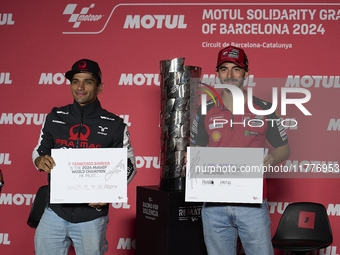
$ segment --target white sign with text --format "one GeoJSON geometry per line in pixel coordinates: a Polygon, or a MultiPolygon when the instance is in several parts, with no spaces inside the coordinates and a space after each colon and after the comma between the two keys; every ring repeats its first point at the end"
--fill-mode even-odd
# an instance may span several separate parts
{"type": "Polygon", "coordinates": [[[262,203],[263,197],[263,178],[262,167],[264,156],[264,148],[224,148],[202,147],[187,147],[187,154],[186,182],[185,193],[185,201],[190,202],[220,202],[243,203],[262,203]]]}
{"type": "Polygon", "coordinates": [[[52,149],[52,156],[56,164],[51,173],[51,190],[50,203],[108,203],[127,202],[127,148],[102,148],[90,149],[52,149]]]}

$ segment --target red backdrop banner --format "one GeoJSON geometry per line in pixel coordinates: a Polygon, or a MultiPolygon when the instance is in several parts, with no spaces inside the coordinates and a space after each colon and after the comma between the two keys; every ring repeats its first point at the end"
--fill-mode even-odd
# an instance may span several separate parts
{"type": "Polygon", "coordinates": [[[104,89],[99,98],[104,108],[121,116],[128,125],[137,161],[138,173],[128,187],[128,203],[110,204],[110,220],[107,232],[109,247],[108,254],[135,254],[136,246],[135,232],[136,216],[136,186],[159,185],[160,171],[160,129],[159,125],[160,99],[159,63],[163,60],[184,57],[186,65],[202,67],[203,79],[206,83],[214,83],[216,78],[215,68],[218,51],[229,44],[245,49],[249,59],[250,76],[246,87],[252,87],[255,96],[272,102],[272,88],[279,88],[278,111],[285,121],[292,154],[282,165],[307,170],[301,178],[268,178],[268,200],[273,235],[285,207],[292,202],[308,201],[322,203],[326,207],[333,231],[334,241],[331,246],[313,253],[335,255],[340,253],[337,249],[340,244],[340,201],[336,186],[340,184],[340,173],[330,173],[321,178],[315,174],[316,166],[336,169],[339,164],[340,118],[339,111],[340,82],[339,78],[340,4],[333,0],[324,3],[320,1],[308,1],[298,3],[245,1],[234,3],[218,0],[212,2],[198,0],[194,2],[185,0],[161,2],[133,0],[128,3],[107,0],[95,1],[21,1],[1,0],[0,5],[0,30],[1,38],[0,57],[0,86],[1,90],[0,111],[0,168],[4,175],[5,185],[0,196],[0,254],[34,254],[34,230],[25,225],[37,189],[47,183],[47,175],[36,170],[31,160],[32,150],[37,144],[42,123],[52,107],[66,105],[73,101],[69,84],[64,75],[78,59],[87,58],[97,61],[102,69],[104,89]],[[302,88],[311,92],[311,99],[302,105],[312,114],[308,117],[296,106],[288,105],[285,116],[281,111],[281,88],[302,88]]]}

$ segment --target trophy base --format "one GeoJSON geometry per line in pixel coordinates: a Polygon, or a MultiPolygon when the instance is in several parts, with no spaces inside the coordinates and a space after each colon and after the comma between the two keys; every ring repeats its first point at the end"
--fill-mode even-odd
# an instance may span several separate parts
{"type": "Polygon", "coordinates": [[[201,217],[202,206],[202,202],[185,202],[185,192],[171,191],[166,191],[162,190],[156,185],[154,186],[137,186],[136,221],[136,243],[137,241],[136,255],[193,255],[207,255],[203,234],[203,229],[201,217]]]}
{"type": "Polygon", "coordinates": [[[160,182],[160,186],[158,187],[162,190],[169,191],[184,191],[185,189],[185,177],[180,177],[176,178],[161,178],[160,182]]]}

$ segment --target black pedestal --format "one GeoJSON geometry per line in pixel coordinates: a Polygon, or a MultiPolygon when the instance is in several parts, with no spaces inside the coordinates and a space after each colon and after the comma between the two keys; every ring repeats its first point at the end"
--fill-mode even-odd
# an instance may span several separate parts
{"type": "Polygon", "coordinates": [[[201,218],[201,213],[202,203],[189,202],[185,202],[185,196],[184,191],[178,192],[160,190],[158,186],[145,186],[143,187],[137,187],[137,211],[136,234],[136,254],[139,255],[207,255],[203,237],[203,232],[201,218]]]}

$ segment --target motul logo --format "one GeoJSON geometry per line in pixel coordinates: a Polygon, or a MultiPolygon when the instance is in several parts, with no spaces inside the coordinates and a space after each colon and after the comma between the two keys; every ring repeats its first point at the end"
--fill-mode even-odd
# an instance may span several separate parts
{"type": "Polygon", "coordinates": [[[70,84],[69,80],[66,79],[63,73],[54,73],[56,74],[50,73],[41,73],[40,79],[39,80],[39,84],[54,84],[58,85],[65,84],[70,84]]]}
{"type": "Polygon", "coordinates": [[[127,239],[123,238],[120,238],[118,243],[117,248],[119,250],[129,250],[136,249],[136,239],[126,238],[127,239]]]}
{"type": "Polygon", "coordinates": [[[24,124],[29,125],[33,124],[36,125],[40,125],[43,123],[46,114],[40,113],[15,113],[2,113],[0,117],[0,125],[4,125],[2,124],[9,125],[14,125],[12,124],[20,125],[24,124]]]}
{"type": "Polygon", "coordinates": [[[136,156],[136,164],[137,168],[141,168],[143,167],[147,168],[151,168],[151,166],[156,169],[159,169],[160,167],[160,162],[158,157],[154,157],[144,156],[145,157],[140,156],[136,156]]]}
{"type": "Polygon", "coordinates": [[[9,234],[7,233],[0,233],[0,244],[6,245],[10,245],[11,241],[9,239],[9,234]]]}
{"type": "Polygon", "coordinates": [[[10,80],[10,73],[0,73],[0,84],[12,84],[12,80],[10,80]]]}
{"type": "Polygon", "coordinates": [[[328,126],[327,131],[340,131],[340,119],[330,119],[329,125],[328,126]]]}
{"type": "Polygon", "coordinates": [[[9,158],[10,154],[8,153],[0,153],[0,165],[2,164],[7,165],[11,165],[11,160],[9,158]]]}
{"type": "Polygon", "coordinates": [[[28,206],[32,204],[34,200],[35,196],[35,194],[24,194],[16,193],[18,194],[6,193],[2,193],[0,197],[0,205],[26,205],[28,206]]]}
{"type": "Polygon", "coordinates": [[[154,84],[155,85],[160,86],[159,75],[160,74],[145,74],[139,73],[135,74],[129,73],[130,74],[122,73],[119,81],[119,85],[139,85],[137,86],[143,85],[147,85],[149,86],[154,84]]]}
{"type": "Polygon", "coordinates": [[[142,17],[139,16],[141,15],[127,15],[126,18],[123,29],[140,29],[140,27],[142,27],[146,29],[150,29],[156,26],[157,29],[161,29],[164,27],[170,29],[186,29],[187,25],[184,22],[185,15],[146,15],[142,17]]]}
{"type": "Polygon", "coordinates": [[[324,76],[306,75],[302,77],[299,76],[301,75],[288,75],[287,81],[285,85],[285,87],[303,87],[307,88],[311,87],[320,88],[322,87],[327,88],[340,88],[340,76],[324,76]]]}
{"type": "Polygon", "coordinates": [[[12,14],[10,13],[6,14],[8,13],[2,13],[4,14],[0,14],[0,25],[14,25],[14,21],[12,19],[12,14]]]}

